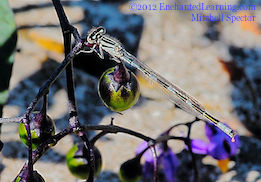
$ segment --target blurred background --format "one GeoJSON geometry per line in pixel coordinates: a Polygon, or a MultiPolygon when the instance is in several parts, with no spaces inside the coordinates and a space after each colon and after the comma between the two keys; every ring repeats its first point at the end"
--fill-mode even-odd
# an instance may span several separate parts
{"type": "MultiPolygon", "coordinates": [[[[223,174],[217,167],[217,161],[212,158],[202,156],[198,158],[201,162],[199,172],[201,181],[261,181],[261,160],[258,155],[261,148],[261,114],[261,75],[261,41],[260,30],[261,1],[247,0],[234,0],[226,1],[209,0],[195,1],[190,0],[120,1],[102,0],[104,1],[62,1],[69,20],[84,37],[92,27],[103,26],[111,36],[115,37],[121,41],[126,49],[173,83],[177,85],[194,97],[212,114],[238,132],[241,140],[241,147],[238,155],[229,164],[229,171],[223,174]],[[183,5],[204,3],[206,5],[254,5],[255,10],[243,10],[239,11],[223,10],[159,10],[160,3],[167,5],[179,4],[183,5]],[[192,14],[211,15],[224,15],[224,21],[192,21],[192,14]],[[256,16],[255,21],[240,21],[232,22],[225,19],[228,14],[232,16],[256,16]],[[157,5],[157,10],[130,10],[130,2],[142,5],[157,5]]],[[[9,4],[13,11],[18,31],[18,39],[10,86],[9,97],[3,111],[3,117],[14,117],[23,114],[40,87],[55,69],[64,60],[62,34],[57,16],[51,1],[9,0],[9,4]]],[[[103,105],[98,96],[97,91],[98,80],[101,74],[115,63],[107,58],[101,61],[95,54],[89,55],[81,54],[74,59],[76,94],[81,123],[104,124],[109,124],[113,116],[115,124],[134,130],[155,138],[174,124],[192,121],[194,117],[177,108],[154,89],[137,73],[141,88],[141,96],[137,104],[132,108],[119,114],[112,112],[103,105]]],[[[117,174],[121,164],[135,155],[136,148],[143,141],[121,133],[116,135],[107,135],[97,142],[97,146],[102,153],[103,161],[102,171],[95,181],[118,181],[117,174]]],[[[1,138],[5,145],[2,154],[1,181],[11,181],[18,173],[26,160],[27,149],[20,141],[18,134],[18,124],[3,124],[1,138]]],[[[72,146],[76,139],[72,136],[67,136],[50,150],[36,163],[35,168],[48,182],[69,181],[75,180],[67,168],[65,161],[65,156],[72,146]]],[[[68,126],[68,112],[65,74],[62,74],[50,90],[48,114],[55,120],[57,132],[68,126]]],[[[179,141],[172,141],[168,143],[180,159],[176,181],[187,181],[193,174],[192,167],[184,164],[189,164],[188,159],[184,159],[184,143],[179,141]]],[[[205,134],[203,121],[193,125],[191,137],[207,141],[205,134]]],[[[172,131],[171,135],[182,136],[186,128],[180,127],[172,131]]],[[[95,136],[93,131],[89,136],[95,136]]]]}

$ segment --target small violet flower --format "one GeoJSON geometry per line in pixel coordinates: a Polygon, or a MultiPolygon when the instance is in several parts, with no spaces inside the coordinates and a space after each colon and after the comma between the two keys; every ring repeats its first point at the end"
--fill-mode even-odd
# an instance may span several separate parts
{"type": "MultiPolygon", "coordinates": [[[[175,181],[175,177],[178,165],[178,161],[176,156],[168,146],[166,142],[155,145],[157,146],[156,147],[156,151],[158,158],[158,164],[159,178],[163,178],[168,182],[173,182],[175,181]]],[[[144,160],[145,158],[145,162],[143,165],[143,177],[145,180],[149,180],[153,178],[154,172],[153,156],[150,150],[148,149],[143,155],[144,160]]],[[[136,153],[137,154],[141,153],[144,149],[146,149],[148,145],[147,142],[144,142],[137,148],[136,153]]]]}
{"type": "Polygon", "coordinates": [[[218,164],[222,172],[226,172],[228,169],[227,165],[230,157],[236,154],[237,150],[240,146],[240,141],[238,136],[235,136],[235,142],[232,142],[230,137],[228,136],[223,132],[217,128],[212,124],[206,123],[205,129],[206,131],[206,135],[209,140],[209,144],[201,140],[197,139],[195,139],[191,141],[191,145],[193,153],[207,155],[209,155],[218,160],[218,164]]]}

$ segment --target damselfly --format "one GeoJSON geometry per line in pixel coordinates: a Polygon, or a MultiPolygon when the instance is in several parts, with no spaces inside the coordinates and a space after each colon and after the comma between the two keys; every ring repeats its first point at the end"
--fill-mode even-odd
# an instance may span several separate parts
{"type": "Polygon", "coordinates": [[[193,115],[199,119],[206,121],[209,121],[219,128],[230,137],[232,138],[232,141],[234,141],[234,137],[236,134],[236,132],[206,112],[205,108],[195,99],[184,91],[178,87],[167,80],[151,68],[141,61],[137,59],[137,58],[126,51],[118,40],[106,34],[106,30],[102,27],[92,28],[87,37],[88,46],[92,45],[91,46],[90,50],[84,52],[96,52],[101,59],[104,59],[103,51],[107,52],[116,62],[124,61],[137,69],[141,72],[150,84],[151,84],[167,97],[168,99],[188,113],[193,115]]]}

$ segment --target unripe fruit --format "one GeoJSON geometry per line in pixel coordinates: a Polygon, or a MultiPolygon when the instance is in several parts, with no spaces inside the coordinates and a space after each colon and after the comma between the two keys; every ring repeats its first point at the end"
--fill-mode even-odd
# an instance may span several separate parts
{"type": "Polygon", "coordinates": [[[140,157],[136,157],[130,160],[129,160],[122,164],[119,173],[119,179],[123,182],[137,182],[141,179],[142,173],[142,165],[140,163],[140,157]]]}
{"type": "MultiPolygon", "coordinates": [[[[66,157],[67,166],[70,172],[77,178],[83,179],[87,179],[89,175],[90,171],[90,166],[88,160],[88,153],[86,149],[82,143],[78,143],[74,145],[67,154],[66,157]]],[[[101,170],[102,164],[102,160],[100,152],[96,147],[93,147],[95,159],[95,172],[94,176],[97,176],[101,170]]]]}
{"type": "MultiPolygon", "coordinates": [[[[44,116],[44,114],[42,112],[36,111],[32,113],[31,113],[30,117],[31,121],[30,122],[30,126],[32,141],[32,148],[35,149],[42,143],[49,139],[49,138],[55,134],[55,125],[52,119],[47,115],[44,116]]],[[[25,126],[23,123],[20,123],[19,126],[19,135],[22,142],[27,146],[28,146],[27,141],[28,136],[27,133],[25,126]]]]}
{"type": "Polygon", "coordinates": [[[140,93],[140,89],[138,81],[136,77],[133,73],[126,69],[124,65],[122,63],[112,68],[111,68],[104,72],[99,81],[98,90],[99,95],[104,104],[113,111],[118,112],[120,112],[128,109],[132,107],[137,101],[139,97],[140,93]]]}

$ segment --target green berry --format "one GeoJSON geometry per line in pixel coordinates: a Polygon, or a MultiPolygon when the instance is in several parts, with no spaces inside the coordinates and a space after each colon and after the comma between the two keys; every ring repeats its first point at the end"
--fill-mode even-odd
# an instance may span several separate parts
{"type": "Polygon", "coordinates": [[[140,158],[138,157],[132,158],[134,159],[129,160],[122,164],[118,176],[119,174],[119,179],[123,182],[137,182],[141,179],[142,173],[142,165],[140,163],[140,158]]]}
{"type": "MultiPolygon", "coordinates": [[[[32,141],[32,148],[35,149],[42,143],[49,139],[49,138],[55,134],[55,125],[53,121],[48,115],[44,115],[42,112],[36,111],[32,113],[31,112],[30,119],[31,119],[30,126],[32,141]]],[[[28,146],[27,141],[27,132],[24,124],[20,122],[19,126],[18,131],[19,129],[19,135],[22,142],[27,146],[28,146]]]]}
{"type": "MultiPolygon", "coordinates": [[[[83,179],[87,179],[89,175],[90,170],[90,166],[88,160],[88,153],[86,149],[82,143],[78,143],[74,145],[67,154],[66,156],[66,160],[69,171],[77,178],[83,179]]],[[[96,147],[93,147],[95,159],[95,172],[94,176],[97,176],[101,170],[102,164],[102,160],[100,152],[96,147]]]]}
{"type": "Polygon", "coordinates": [[[124,65],[121,63],[115,67],[111,68],[104,72],[99,81],[98,90],[99,95],[104,104],[113,111],[118,112],[120,112],[128,109],[132,107],[137,101],[139,97],[140,93],[140,89],[138,81],[136,77],[133,73],[126,69],[124,65]]]}

